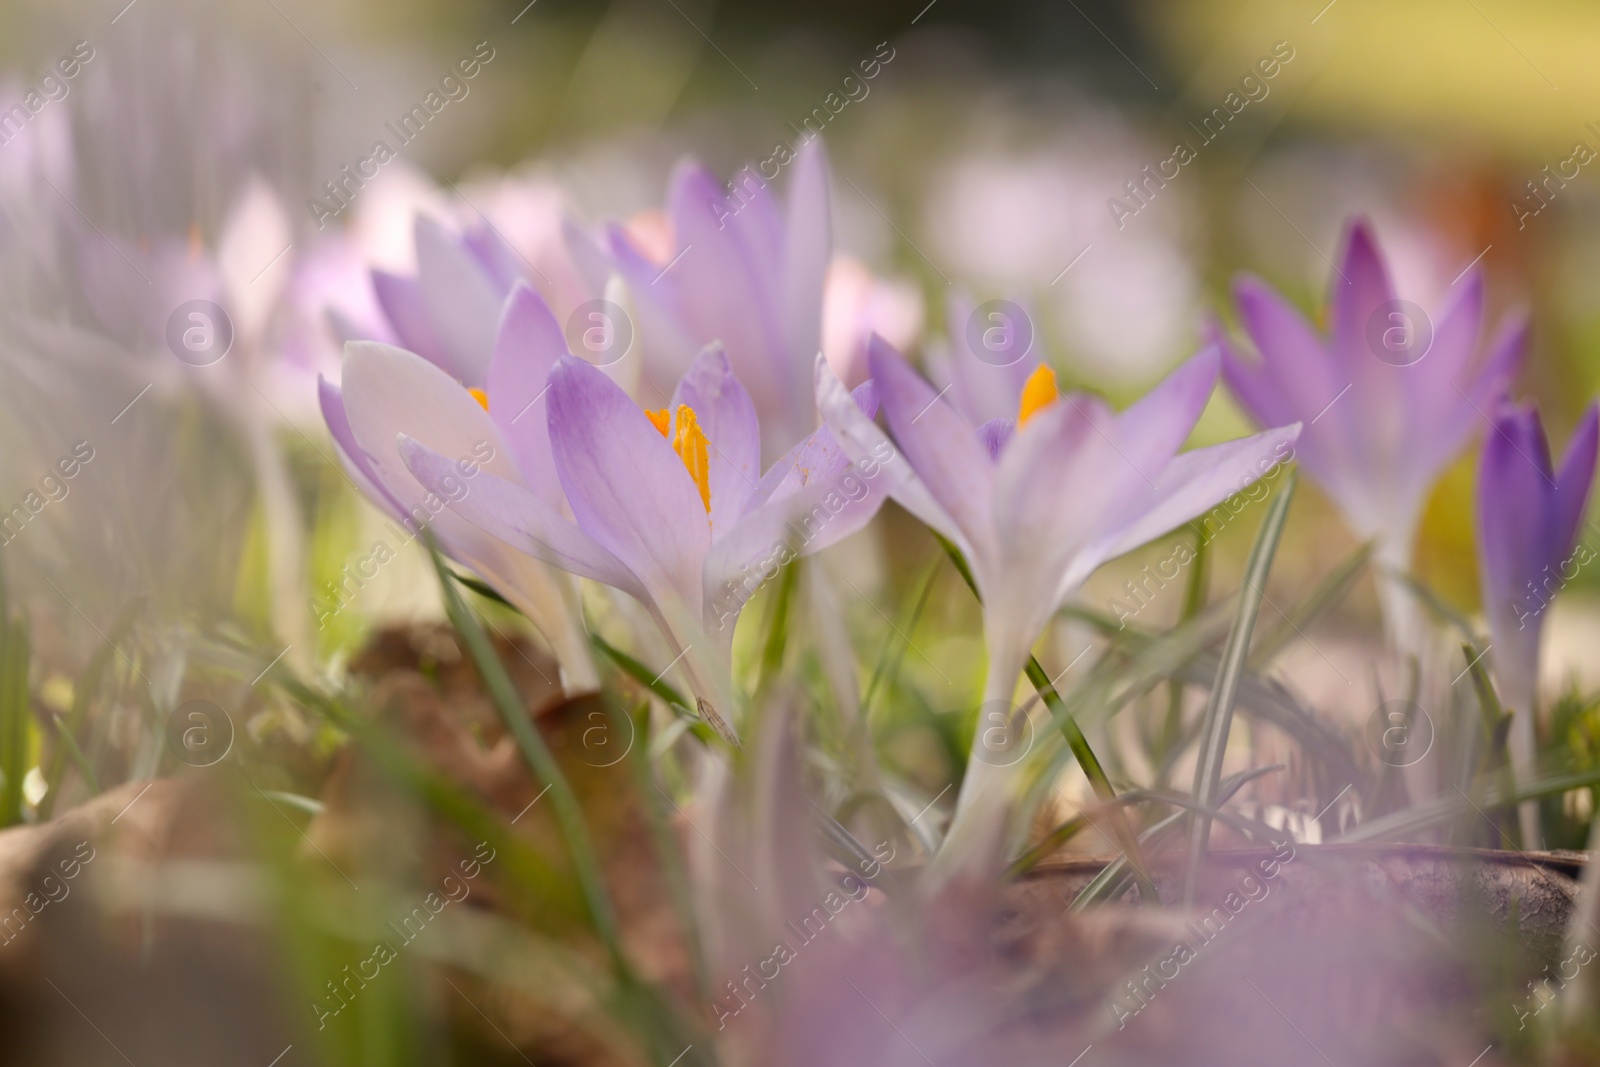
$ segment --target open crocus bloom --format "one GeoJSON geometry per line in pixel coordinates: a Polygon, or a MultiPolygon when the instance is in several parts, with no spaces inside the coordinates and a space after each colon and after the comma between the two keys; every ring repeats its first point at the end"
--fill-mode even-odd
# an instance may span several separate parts
{"type": "MultiPolygon", "coordinates": [[[[1531,774],[1536,749],[1535,722],[1540,640],[1545,610],[1550,600],[1594,555],[1587,545],[1576,544],[1590,495],[1600,437],[1600,409],[1591,404],[1574,435],[1558,469],[1553,467],[1545,433],[1537,412],[1530,407],[1507,407],[1496,415],[1494,429],[1485,440],[1479,472],[1477,515],[1481,582],[1485,612],[1490,625],[1495,673],[1505,705],[1515,713],[1508,744],[1519,779],[1531,774]]],[[[1520,810],[1525,847],[1538,847],[1537,806],[1525,803],[1520,810]]]]}
{"type": "MultiPolygon", "coordinates": [[[[644,411],[599,369],[573,356],[560,354],[548,376],[548,461],[571,518],[553,494],[490,469],[463,492],[450,493],[457,465],[438,443],[417,432],[400,443],[405,461],[420,483],[447,499],[455,515],[504,544],[563,570],[613,586],[638,599],[676,648],[704,715],[726,736],[737,737],[717,713],[733,704],[727,661],[738,611],[764,580],[788,559],[824,548],[867,523],[883,499],[879,467],[895,460],[891,450],[852,465],[827,428],[814,432],[760,476],[760,429],[754,405],[720,348],[708,348],[695,359],[664,410],[644,411]]],[[[488,418],[501,419],[495,378],[491,374],[488,418]]],[[[870,386],[863,386],[852,402],[874,410],[870,386]]],[[[533,395],[531,379],[516,396],[533,395]]],[[[547,351],[560,342],[557,334],[547,339],[547,351]]]]}
{"type": "MultiPolygon", "coordinates": [[[[1116,415],[1094,396],[1059,396],[1049,367],[1038,367],[1019,391],[1016,420],[995,419],[976,427],[885,344],[878,340],[868,358],[888,424],[909,465],[889,469],[889,492],[919,518],[958,546],[968,560],[984,604],[985,635],[989,659],[985,706],[1008,706],[1032,645],[1061,603],[1099,565],[1204,512],[1292,457],[1297,424],[1216,446],[1178,453],[1207,403],[1218,373],[1218,355],[1209,348],[1181,366],[1136,405],[1116,415]]],[[[990,833],[1007,800],[1007,770],[974,758],[963,783],[948,843],[959,852],[958,837],[990,833]]],[[[825,416],[853,455],[878,448],[883,435],[857,407],[843,402],[842,387],[824,365],[818,365],[818,398],[825,416]]]]}
{"type": "MultiPolygon", "coordinates": [[[[1525,348],[1526,322],[1519,316],[1509,321],[1478,360],[1484,312],[1483,280],[1475,266],[1456,282],[1444,308],[1429,321],[1419,307],[1399,301],[1370,227],[1360,219],[1350,226],[1329,294],[1330,336],[1320,336],[1298,311],[1259,280],[1244,277],[1234,287],[1240,317],[1262,360],[1244,360],[1218,329],[1215,338],[1223,353],[1223,374],[1232,392],[1260,426],[1299,420],[1307,425],[1296,451],[1303,466],[1336,503],[1360,538],[1376,540],[1380,562],[1399,570],[1409,570],[1412,542],[1422,507],[1436,478],[1461,452],[1505,390],[1525,348]]],[[[1395,637],[1405,641],[1408,611],[1401,594],[1386,582],[1385,609],[1395,637]]]]}
{"type": "Polygon", "coordinates": [[[347,344],[340,387],[319,381],[322,410],[344,468],[369,498],[407,526],[408,538],[429,527],[445,553],[476,571],[531,619],[553,647],[569,691],[598,685],[571,581],[447,510],[446,501],[474,490],[479,482],[494,476],[511,480],[559,507],[561,498],[545,434],[546,411],[539,401],[548,369],[565,349],[561,334],[539,297],[523,284],[515,288],[506,303],[482,389],[468,388],[434,363],[414,353],[379,342],[354,341],[347,344]],[[439,492],[418,482],[401,461],[397,448],[401,433],[427,442],[449,458],[449,477],[438,480],[439,492]]]}

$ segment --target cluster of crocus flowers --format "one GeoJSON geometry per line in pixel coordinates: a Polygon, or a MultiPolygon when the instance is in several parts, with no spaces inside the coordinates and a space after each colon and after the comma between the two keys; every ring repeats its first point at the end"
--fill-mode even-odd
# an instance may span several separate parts
{"type": "MultiPolygon", "coordinates": [[[[509,300],[483,393],[477,394],[413,353],[375,343],[353,343],[346,358],[343,396],[324,385],[329,421],[355,471],[372,484],[371,493],[405,515],[423,498],[439,503],[429,519],[447,551],[481,573],[528,612],[547,634],[581,633],[581,620],[546,604],[547,566],[618,588],[642,604],[675,648],[708,720],[731,738],[737,734],[721,713],[732,706],[727,661],[734,619],[776,557],[817,551],[862,527],[882,501],[874,467],[851,463],[825,428],[806,436],[762,474],[759,423],[753,402],[717,346],[697,356],[664,410],[641,409],[606,373],[571,354],[552,315],[537,294],[520,286],[509,300]],[[461,459],[486,440],[496,455],[466,476],[461,459]]],[[[855,401],[872,410],[871,387],[861,388],[855,401]]],[[[552,640],[565,663],[575,636],[566,645],[552,640]]]]}
{"type": "MultiPolygon", "coordinates": [[[[1302,466],[1335,503],[1357,536],[1375,541],[1379,562],[1394,571],[1409,572],[1416,529],[1426,497],[1442,472],[1482,430],[1519,364],[1526,343],[1526,319],[1513,315],[1485,347],[1481,338],[1484,315],[1484,285],[1476,265],[1455,282],[1442,309],[1430,318],[1418,305],[1398,298],[1371,228],[1360,219],[1349,226],[1328,295],[1329,332],[1325,338],[1294,307],[1259,280],[1245,276],[1234,286],[1239,316],[1261,360],[1246,360],[1219,328],[1213,330],[1228,387],[1259,426],[1301,421],[1306,427],[1296,451],[1302,466]]],[[[1417,646],[1414,604],[1397,584],[1385,581],[1382,590],[1392,638],[1410,651],[1417,646]]]]}
{"type": "MultiPolygon", "coordinates": [[[[1201,514],[1291,458],[1299,425],[1285,426],[1216,446],[1180,452],[1216,386],[1219,355],[1209,348],[1186,362],[1132,407],[1117,415],[1093,395],[1060,395],[1051,368],[1039,365],[1021,382],[1014,399],[1015,419],[996,417],[977,426],[911,368],[898,353],[879,341],[870,349],[869,362],[890,432],[907,462],[887,473],[890,495],[963,552],[983,601],[988,667],[984,707],[1009,706],[1033,644],[1067,596],[1103,563],[1201,514]]],[[[993,835],[1011,799],[1012,769],[975,757],[967,769],[946,844],[953,856],[980,855],[974,842],[993,835]]],[[[883,444],[882,432],[847,396],[826,365],[818,361],[818,398],[825,416],[851,452],[866,455],[883,444]]]]}
{"type": "MultiPolygon", "coordinates": [[[[1590,404],[1558,466],[1554,465],[1541,419],[1531,407],[1506,405],[1497,415],[1483,447],[1478,480],[1477,525],[1482,596],[1490,631],[1493,666],[1502,701],[1513,716],[1509,744],[1514,773],[1525,781],[1535,765],[1537,685],[1544,614],[1549,602],[1595,554],[1578,539],[1585,521],[1600,440],[1600,408],[1590,404]]],[[[1537,808],[1531,801],[1518,808],[1525,847],[1539,847],[1537,808]]]]}

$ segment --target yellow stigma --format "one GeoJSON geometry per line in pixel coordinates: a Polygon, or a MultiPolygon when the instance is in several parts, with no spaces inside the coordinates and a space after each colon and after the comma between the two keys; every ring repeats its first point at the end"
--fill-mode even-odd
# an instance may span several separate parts
{"type": "Polygon", "coordinates": [[[477,388],[469,388],[468,392],[480,405],[486,412],[489,410],[489,399],[487,394],[483,389],[477,388]]]}
{"type": "Polygon", "coordinates": [[[1059,397],[1059,391],[1053,371],[1047,366],[1041,364],[1029,377],[1025,383],[1021,395],[1017,419],[1017,424],[1019,429],[1027,423],[1036,413],[1054,403],[1059,397]]]}
{"type": "MultiPolygon", "coordinates": [[[[695,413],[690,406],[679,404],[676,415],[676,432],[672,439],[672,446],[683,461],[700,494],[704,507],[709,515],[710,509],[710,496],[708,450],[708,440],[699,426],[695,413]]],[[[661,424],[657,421],[654,413],[648,413],[659,428],[661,424]]]]}
{"type": "Polygon", "coordinates": [[[670,429],[671,417],[669,409],[664,408],[658,411],[645,409],[645,414],[655,428],[665,437],[670,437],[670,429]]]}

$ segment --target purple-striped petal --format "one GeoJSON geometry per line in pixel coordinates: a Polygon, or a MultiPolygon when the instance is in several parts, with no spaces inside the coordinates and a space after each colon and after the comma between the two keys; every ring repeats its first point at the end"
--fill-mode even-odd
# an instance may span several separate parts
{"type": "Polygon", "coordinates": [[[553,456],[565,494],[580,528],[629,567],[656,601],[675,594],[696,618],[700,615],[703,566],[711,543],[710,522],[698,491],[682,460],[640,410],[604,372],[570,355],[559,360],[550,375],[549,424],[553,456]]]}
{"type": "Polygon", "coordinates": [[[995,523],[992,511],[996,467],[970,425],[888,345],[875,339],[869,350],[869,364],[893,437],[942,511],[952,519],[979,558],[973,565],[992,560],[996,547],[995,523]]]}
{"type": "Polygon", "coordinates": [[[418,279],[374,269],[371,274],[375,297],[401,347],[414,353],[454,375],[453,368],[432,324],[427,304],[418,279]]]}
{"type": "Polygon", "coordinates": [[[464,479],[458,462],[411,438],[402,435],[398,449],[408,468],[420,483],[446,500],[451,510],[472,525],[515,548],[564,571],[613,586],[643,600],[646,595],[642,585],[620,560],[526,488],[486,472],[479,472],[474,479],[464,479]]]}
{"type": "Polygon", "coordinates": [[[563,333],[544,301],[525,283],[518,283],[506,301],[486,378],[490,417],[509,441],[526,484],[549,506],[559,508],[563,495],[550,450],[546,404],[549,374],[557,360],[568,353],[563,333]]]}
{"type": "Polygon", "coordinates": [[[505,293],[497,288],[482,265],[454,235],[446,233],[438,223],[419,214],[415,224],[418,280],[431,322],[447,362],[446,369],[467,386],[483,386],[492,355],[505,293]]]}

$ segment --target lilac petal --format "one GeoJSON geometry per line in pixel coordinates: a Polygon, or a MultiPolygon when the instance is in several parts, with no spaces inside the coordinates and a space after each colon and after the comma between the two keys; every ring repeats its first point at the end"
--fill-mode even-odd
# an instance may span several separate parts
{"type": "Polygon", "coordinates": [[[1173,371],[1137,402],[1117,417],[1119,440],[1129,442],[1124,448],[1126,461],[1152,478],[1164,468],[1187,439],[1208,403],[1219,373],[1220,352],[1209,345],[1173,371]]]}
{"type": "Polygon", "coordinates": [[[340,389],[318,374],[318,396],[320,409],[335,444],[336,453],[346,473],[365,496],[397,517],[403,514],[404,508],[385,490],[381,487],[371,469],[365,453],[360,448],[351,429],[340,389]]]}
{"type": "Polygon", "coordinates": [[[454,373],[429,316],[428,306],[417,279],[374,269],[371,274],[375,297],[398,341],[400,347],[418,354],[428,361],[454,373]]]}
{"type": "Polygon", "coordinates": [[[1309,420],[1320,412],[1353,381],[1346,369],[1330,359],[1327,348],[1298,310],[1259,280],[1246,276],[1235,283],[1234,292],[1242,322],[1261,357],[1263,371],[1277,397],[1276,402],[1248,404],[1261,426],[1277,425],[1293,419],[1309,420]]]}
{"type": "Polygon", "coordinates": [[[1432,339],[1426,354],[1411,367],[1408,376],[1409,391],[1420,401],[1434,399],[1438,390],[1453,394],[1453,388],[1466,388],[1473,356],[1477,353],[1484,321],[1485,292],[1482,273],[1474,268],[1459,285],[1450,301],[1435,317],[1432,323],[1432,339]]]}
{"type": "Polygon", "coordinates": [[[705,557],[710,547],[710,522],[699,493],[682,460],[642,412],[604,372],[573,356],[560,359],[550,375],[549,422],[552,450],[562,485],[579,527],[635,573],[654,600],[676,595],[698,618],[705,557]]]}
{"type": "MultiPolygon", "coordinates": [[[[825,357],[819,354],[814,363],[815,391],[819,410],[826,424],[846,454],[864,474],[885,478],[885,492],[919,520],[951,541],[970,559],[973,554],[972,547],[954,520],[946,513],[914,471],[906,458],[864,412],[828,364],[825,357]]],[[[874,334],[868,347],[888,344],[874,334]]]]}
{"type": "Polygon", "coordinates": [[[980,441],[989,453],[991,459],[997,462],[1016,431],[1016,421],[1010,418],[999,417],[991,419],[979,426],[977,433],[980,441]]]}
{"type": "Polygon", "coordinates": [[[1596,466],[1597,448],[1600,444],[1600,405],[1591,403],[1574,433],[1556,476],[1557,487],[1554,521],[1561,556],[1568,554],[1577,539],[1586,514],[1596,466]]]}
{"type": "Polygon", "coordinates": [[[441,369],[409,351],[374,342],[350,342],[346,347],[341,390],[350,433],[369,474],[405,511],[412,508],[428,493],[400,463],[395,440],[403,432],[454,458],[474,458],[493,473],[515,480],[518,471],[504,439],[481,406],[441,369]]]}
{"type": "Polygon", "coordinates": [[[342,391],[350,432],[374,482],[396,503],[410,534],[425,526],[433,531],[447,554],[477,571],[525,612],[568,661],[578,663],[585,652],[568,607],[567,594],[540,563],[461,518],[447,507],[448,498],[423,486],[401,460],[397,441],[403,433],[458,461],[475,463],[480,473],[515,480],[518,470],[498,429],[475,400],[442,370],[413,353],[374,342],[353,342],[346,346],[342,391]]]}
{"type": "MultiPolygon", "coordinates": [[[[1039,365],[1040,340],[1036,333],[1031,347],[1019,356],[1007,356],[1008,363],[998,364],[988,355],[981,357],[970,344],[969,333],[977,308],[966,293],[954,293],[946,303],[946,320],[950,351],[943,359],[946,385],[953,386],[949,395],[952,402],[975,425],[997,418],[1015,418],[1025,383],[1039,365]]],[[[994,319],[1000,312],[990,312],[990,319],[977,324],[980,342],[988,330],[1006,325],[994,319]]],[[[1026,305],[1021,309],[1031,323],[1038,321],[1026,305]]]]}
{"type": "Polygon", "coordinates": [[[448,362],[447,367],[464,385],[482,387],[494,348],[495,334],[505,294],[495,286],[479,261],[452,235],[446,233],[439,224],[419,214],[415,224],[418,277],[425,305],[448,362]]]}
{"type": "Polygon", "coordinates": [[[473,525],[509,545],[561,570],[610,585],[642,600],[646,597],[642,585],[623,563],[549,505],[521,486],[480,470],[472,480],[464,479],[460,461],[455,461],[403,434],[398,445],[403,461],[420,483],[446,500],[452,511],[473,525]]]}
{"type": "Polygon", "coordinates": [[[611,262],[606,252],[594,235],[569,214],[564,212],[562,218],[562,237],[567,253],[583,285],[591,292],[597,292],[603,289],[612,271],[611,262]]]}
{"type": "MultiPolygon", "coordinates": [[[[845,447],[831,428],[824,425],[797,444],[767,470],[754,492],[745,503],[746,512],[771,499],[797,491],[813,480],[838,477],[851,462],[845,447]]],[[[868,420],[874,417],[878,407],[876,391],[869,379],[851,391],[850,396],[863,417],[868,420]]],[[[874,461],[862,460],[861,469],[872,471],[875,478],[878,464],[874,461]]]]}
{"type": "Polygon", "coordinates": [[[1260,362],[1244,358],[1224,331],[1220,323],[1214,319],[1206,324],[1207,342],[1218,349],[1221,357],[1221,372],[1230,392],[1253,421],[1261,426],[1292,417],[1290,405],[1260,362]]]}
{"type": "Polygon", "coordinates": [[[782,312],[785,349],[780,357],[786,388],[792,394],[791,415],[802,432],[813,424],[811,397],[806,387],[810,360],[821,348],[822,312],[825,279],[831,255],[830,175],[827,157],[820,137],[815,137],[800,148],[789,190],[782,312]]]}
{"type": "Polygon", "coordinates": [[[1488,411],[1504,395],[1521,366],[1527,347],[1530,324],[1526,311],[1509,314],[1502,322],[1488,346],[1483,362],[1470,387],[1463,386],[1463,390],[1478,408],[1488,411]]]}
{"type": "Polygon", "coordinates": [[[772,499],[756,506],[714,544],[706,562],[705,577],[708,612],[719,615],[738,607],[775,569],[791,559],[821,551],[865,527],[887,497],[883,481],[867,477],[847,463],[830,477],[815,478],[792,491],[776,495],[772,499]]]}
{"type": "Polygon", "coordinates": [[[664,393],[685,373],[701,347],[685,332],[687,324],[682,322],[672,280],[672,270],[663,275],[661,266],[648,260],[638,251],[620,228],[613,226],[605,232],[611,261],[617,273],[626,283],[636,319],[636,334],[645,344],[647,379],[664,393]]]}
{"type": "Polygon", "coordinates": [[[559,507],[563,497],[550,450],[545,398],[550,370],[567,351],[563,333],[543,300],[525,283],[519,282],[508,297],[494,344],[493,357],[486,374],[490,416],[509,441],[526,484],[549,506],[559,507]]]}
{"type": "Polygon", "coordinates": [[[1549,514],[1548,455],[1537,413],[1529,408],[1507,408],[1494,419],[1494,428],[1485,439],[1479,470],[1477,518],[1483,601],[1496,649],[1495,670],[1508,689],[1507,700],[1517,703],[1524,701],[1537,673],[1538,636],[1542,621],[1542,598],[1548,595],[1539,580],[1556,551],[1554,522],[1549,514]]]}
{"type": "Polygon", "coordinates": [[[1367,345],[1368,323],[1381,306],[1396,299],[1388,270],[1369,223],[1363,219],[1356,219],[1349,227],[1344,240],[1340,266],[1330,280],[1329,321],[1336,353],[1351,361],[1375,361],[1367,345]]]}
{"type": "Polygon", "coordinates": [[[518,253],[488,224],[466,227],[461,236],[462,245],[482,267],[492,286],[497,292],[508,293],[520,281],[524,281],[524,274],[518,253]]]}
{"type": "Polygon", "coordinates": [[[992,594],[985,589],[986,612],[995,617],[987,623],[992,635],[1011,634],[1001,650],[1009,656],[1022,654],[1042,630],[1058,603],[1057,591],[1074,558],[1147,489],[1145,478],[1120,454],[1132,444],[1125,436],[1116,440],[1119,426],[1097,424],[1105,415],[1094,413],[1092,405],[1061,402],[1037,412],[1027,426],[1018,432],[994,469],[993,524],[998,533],[999,580],[992,594]]]}
{"type": "MultiPolygon", "coordinates": [[[[669,194],[669,209],[683,257],[662,279],[677,296],[677,309],[687,331],[699,345],[721,341],[736,373],[750,391],[759,411],[788,413],[807,400],[802,375],[785,366],[782,327],[775,312],[777,264],[767,261],[735,232],[729,214],[739,207],[730,201],[720,182],[707,169],[687,161],[677,169],[669,194]]],[[[771,455],[811,426],[793,426],[787,416],[763,426],[764,446],[771,455]]]]}
{"type": "Polygon", "coordinates": [[[675,420],[679,404],[691,407],[709,443],[711,525],[714,539],[730,528],[746,508],[746,502],[756,490],[760,473],[760,429],[754,405],[747,391],[733,374],[726,354],[720,346],[710,346],[699,355],[677,387],[670,406],[675,420]]]}
{"type": "Polygon", "coordinates": [[[1295,443],[1302,430],[1298,422],[1225,443],[1180,454],[1133,503],[1121,519],[1084,552],[1062,584],[1062,596],[1082,582],[1098,566],[1208,512],[1222,502],[1295,459],[1295,443]]]}
{"type": "Polygon", "coordinates": [[[996,543],[995,521],[991,513],[996,468],[970,425],[889,346],[875,335],[869,345],[869,365],[894,437],[922,484],[961,531],[981,560],[993,560],[996,543]]]}

